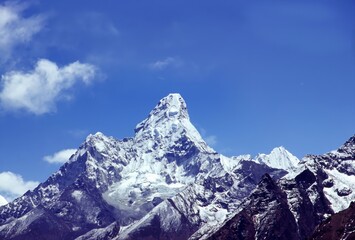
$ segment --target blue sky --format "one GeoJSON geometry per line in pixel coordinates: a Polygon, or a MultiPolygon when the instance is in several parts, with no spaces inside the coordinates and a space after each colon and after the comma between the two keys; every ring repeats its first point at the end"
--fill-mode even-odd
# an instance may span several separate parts
{"type": "Polygon", "coordinates": [[[0,95],[0,192],[9,199],[42,181],[59,168],[62,155],[54,154],[66,149],[75,149],[82,143],[87,135],[99,131],[118,138],[133,136],[134,126],[143,119],[161,98],[172,92],[179,92],[186,100],[192,122],[217,151],[229,155],[268,153],[275,147],[282,145],[299,158],[309,153],[319,154],[335,149],[354,134],[355,110],[355,4],[351,1],[227,1],[173,1],[121,1],[107,0],[104,4],[97,1],[43,1],[32,1],[9,1],[0,3],[0,72],[1,76],[0,95]]]}

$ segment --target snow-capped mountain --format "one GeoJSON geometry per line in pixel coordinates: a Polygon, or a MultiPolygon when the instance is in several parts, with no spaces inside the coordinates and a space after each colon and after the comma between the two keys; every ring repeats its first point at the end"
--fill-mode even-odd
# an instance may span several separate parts
{"type": "Polygon", "coordinates": [[[303,160],[305,167],[307,167],[322,180],[322,185],[325,195],[330,203],[330,205],[334,212],[338,212],[350,206],[350,202],[355,200],[355,136],[353,136],[343,145],[338,149],[325,154],[317,156],[315,155],[308,155],[303,160]]]}
{"type": "Polygon", "coordinates": [[[216,154],[202,139],[197,131],[190,122],[185,103],[179,94],[171,94],[161,100],[151,112],[146,120],[137,125],[135,137],[119,140],[97,133],[88,137],[78,150],[60,170],[39,186],[0,210],[0,236],[15,238],[23,236],[32,237],[34,228],[41,226],[41,235],[45,236],[53,231],[48,225],[56,225],[63,229],[63,235],[59,234],[53,237],[60,239],[72,239],[85,233],[92,229],[105,227],[117,221],[118,226],[125,225],[141,218],[151,209],[165,199],[175,195],[193,181],[196,174],[203,169],[208,169],[210,163],[206,160],[206,156],[216,154]]]}
{"type": "Polygon", "coordinates": [[[297,167],[299,163],[300,162],[298,158],[293,155],[283,147],[282,146],[273,149],[270,154],[260,154],[256,156],[255,161],[261,164],[264,164],[270,167],[285,170],[289,172],[293,172],[297,167]]]}
{"type": "MultiPolygon", "coordinates": [[[[353,165],[355,161],[354,149],[355,143],[355,135],[337,150],[320,156],[312,155],[306,156],[297,166],[292,172],[275,181],[265,175],[259,184],[249,197],[247,197],[235,212],[233,216],[225,221],[222,225],[202,237],[202,239],[228,239],[232,238],[241,239],[305,239],[310,237],[317,225],[333,214],[347,208],[351,202],[355,200],[352,191],[355,182],[354,180],[353,165]]],[[[317,230],[316,239],[341,239],[336,237],[326,238],[319,238],[322,236],[326,223],[325,223],[317,230]]],[[[334,223],[338,228],[345,227],[352,224],[348,220],[343,223],[334,223]]],[[[348,234],[351,231],[344,231],[348,234]]]]}
{"type": "Polygon", "coordinates": [[[12,202],[0,208],[0,239],[130,239],[202,239],[218,237],[221,230],[225,233],[227,224],[234,219],[246,219],[249,231],[265,232],[262,236],[271,231],[272,221],[279,221],[286,228],[290,228],[292,239],[302,238],[310,235],[314,228],[328,215],[343,209],[353,197],[352,193],[354,172],[354,138],[341,148],[323,156],[308,156],[301,161],[282,147],[276,148],[269,154],[260,154],[254,158],[249,155],[228,158],[218,153],[208,146],[191,122],[184,99],[178,94],[170,94],[161,100],[145,119],[136,126],[134,137],[120,140],[98,133],[89,135],[73,156],[55,173],[33,190],[12,202]],[[260,220],[267,212],[269,220],[260,220]],[[287,221],[280,221],[287,217],[287,221]]]}
{"type": "Polygon", "coordinates": [[[249,154],[241,155],[237,156],[233,156],[230,158],[222,157],[221,162],[225,169],[231,170],[237,166],[241,161],[252,161],[262,165],[265,165],[271,168],[283,170],[289,173],[292,173],[298,170],[300,161],[297,157],[292,154],[283,147],[275,147],[269,154],[261,153],[253,157],[249,154]]]}
{"type": "MultiPolygon", "coordinates": [[[[57,226],[57,234],[52,238],[63,239],[73,239],[96,229],[109,228],[115,223],[111,230],[116,231],[140,219],[157,205],[169,198],[173,197],[191,185],[197,183],[197,174],[207,173],[212,176],[221,177],[225,173],[218,154],[205,143],[198,132],[190,122],[185,102],[179,94],[171,94],[161,100],[144,121],[137,125],[134,137],[118,140],[100,133],[89,135],[85,141],[67,163],[63,166],[45,182],[8,205],[0,208],[0,236],[11,239],[24,238],[44,239],[54,231],[52,227],[57,226]]],[[[199,181],[203,181],[201,176],[199,181]]]]}

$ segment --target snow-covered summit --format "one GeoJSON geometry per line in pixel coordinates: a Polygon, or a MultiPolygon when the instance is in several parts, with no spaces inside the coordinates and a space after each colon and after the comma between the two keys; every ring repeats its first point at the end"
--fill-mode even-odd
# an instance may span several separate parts
{"type": "Polygon", "coordinates": [[[89,134],[86,139],[84,144],[89,145],[96,148],[95,149],[99,152],[103,152],[106,148],[106,145],[111,142],[115,141],[116,140],[111,137],[109,137],[105,135],[101,132],[98,132],[94,134],[89,134]]]}
{"type": "Polygon", "coordinates": [[[210,148],[202,138],[200,134],[190,121],[187,109],[187,105],[181,95],[177,93],[172,93],[161,99],[159,102],[150,113],[147,118],[138,124],[135,129],[135,143],[140,146],[146,148],[154,148],[161,147],[159,148],[170,147],[176,144],[190,142],[194,145],[201,151],[214,152],[214,150],[210,148]]]}
{"type": "Polygon", "coordinates": [[[189,120],[189,116],[187,111],[187,107],[185,102],[181,95],[176,93],[172,93],[167,96],[161,99],[154,109],[149,113],[148,117],[138,124],[135,129],[135,132],[138,132],[149,126],[153,126],[159,125],[159,123],[165,120],[174,120],[181,119],[185,118],[185,119],[189,120]]]}
{"type": "Polygon", "coordinates": [[[355,135],[352,136],[352,137],[336,150],[330,152],[330,154],[333,154],[338,156],[339,157],[344,158],[348,158],[350,157],[355,158],[355,153],[354,155],[355,149],[355,135]]]}
{"type": "Polygon", "coordinates": [[[153,115],[164,113],[168,118],[175,116],[179,118],[185,118],[189,119],[186,103],[185,101],[180,94],[176,93],[172,93],[167,96],[161,99],[156,107],[151,111],[150,116],[153,115]]]}
{"type": "Polygon", "coordinates": [[[285,170],[289,172],[295,169],[300,161],[300,160],[289,152],[284,147],[280,146],[273,149],[270,154],[260,154],[256,156],[255,160],[257,163],[264,164],[270,167],[285,170]]]}
{"type": "MultiPolygon", "coordinates": [[[[148,212],[159,202],[175,195],[194,181],[201,168],[208,165],[211,160],[207,157],[216,153],[209,147],[190,121],[185,101],[180,94],[174,93],[161,99],[149,114],[147,118],[137,125],[134,137],[127,140],[116,140],[99,133],[89,136],[86,141],[87,145],[84,150],[88,149],[92,158],[100,161],[92,161],[88,167],[93,174],[93,180],[98,168],[107,169],[107,177],[112,170],[113,163],[117,163],[117,180],[103,192],[103,197],[108,203],[121,211],[122,215],[121,222],[126,224],[134,219],[138,219],[148,212]]],[[[101,170],[99,175],[103,175],[101,170]]]]}

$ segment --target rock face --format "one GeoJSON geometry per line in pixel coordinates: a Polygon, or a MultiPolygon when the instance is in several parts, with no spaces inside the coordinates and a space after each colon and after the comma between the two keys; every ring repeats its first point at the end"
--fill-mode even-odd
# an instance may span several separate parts
{"type": "Polygon", "coordinates": [[[352,191],[355,189],[355,136],[353,136],[343,145],[338,149],[325,154],[317,156],[315,155],[308,155],[303,159],[304,165],[317,175],[317,179],[322,183],[322,189],[327,199],[330,203],[330,206],[336,213],[348,207],[355,198],[355,192],[352,191]]]}
{"type": "Polygon", "coordinates": [[[317,240],[325,240],[329,239],[336,240],[348,240],[355,239],[355,202],[352,202],[349,208],[338,213],[326,219],[323,223],[319,225],[310,239],[317,240]]]}
{"type": "Polygon", "coordinates": [[[297,225],[288,206],[286,194],[281,189],[270,176],[267,174],[262,177],[260,182],[256,188],[242,205],[241,210],[231,219],[226,222],[217,232],[212,235],[209,239],[213,240],[232,239],[286,239],[299,239],[297,232],[297,225]]]}
{"type": "Polygon", "coordinates": [[[90,178],[88,168],[91,160],[91,156],[89,152],[79,152],[85,148],[82,147],[71,160],[45,182],[41,184],[35,189],[26,193],[26,194],[7,205],[0,208],[0,235],[5,239],[71,239],[84,233],[91,229],[106,226],[115,221],[115,213],[114,208],[105,202],[101,193],[100,187],[104,188],[104,185],[96,186],[96,179],[90,178]]]}
{"type": "Polygon", "coordinates": [[[118,140],[100,133],[89,135],[73,156],[55,173],[37,187],[7,205],[0,207],[0,239],[132,239],[252,239],[256,236],[260,239],[303,239],[311,235],[315,227],[328,216],[345,209],[354,197],[354,137],[337,150],[324,155],[317,156],[311,155],[300,161],[282,147],[276,148],[269,154],[260,154],[254,158],[248,155],[229,158],[217,153],[207,145],[190,121],[185,100],[178,94],[170,94],[158,103],[145,120],[136,126],[134,137],[118,140]]]}
{"type": "Polygon", "coordinates": [[[237,239],[305,239],[312,233],[314,229],[324,218],[326,214],[333,213],[329,206],[329,202],[325,201],[324,195],[320,188],[316,199],[313,203],[307,192],[308,188],[317,182],[316,176],[310,170],[306,169],[297,175],[295,179],[288,179],[282,178],[276,181],[272,180],[268,175],[265,175],[254,191],[244,201],[239,207],[232,218],[226,222],[215,232],[203,237],[211,239],[233,239],[236,233],[239,234],[237,239]],[[234,229],[229,232],[228,229],[234,229]],[[243,229],[249,229],[245,232],[243,229]]]}
{"type": "MultiPolygon", "coordinates": [[[[312,155],[306,156],[296,167],[288,168],[289,173],[276,181],[279,191],[279,196],[285,196],[288,205],[279,204],[279,208],[285,214],[290,211],[291,215],[285,216],[281,222],[276,223],[279,218],[280,213],[272,209],[273,204],[269,204],[270,208],[262,208],[263,204],[250,204],[255,197],[253,192],[237,210],[232,218],[222,224],[220,228],[204,236],[203,238],[216,239],[306,239],[310,237],[317,225],[321,224],[314,236],[317,239],[336,239],[334,232],[343,232],[343,236],[351,236],[352,227],[348,227],[354,222],[348,220],[340,221],[335,221],[339,230],[337,231],[326,225],[329,219],[322,223],[329,216],[346,208],[355,197],[352,191],[354,188],[355,180],[353,172],[355,160],[354,151],[354,137],[352,137],[342,146],[337,150],[320,156],[312,155]],[[261,223],[253,221],[260,211],[265,214],[264,221],[270,219],[275,222],[271,224],[265,222],[261,223]],[[261,228],[266,229],[267,233],[273,233],[273,236],[263,236],[261,228]],[[274,235],[287,228],[287,234],[274,235]],[[295,228],[291,222],[295,223],[295,228]]],[[[270,202],[270,196],[274,188],[265,188],[270,189],[268,194],[260,194],[258,198],[258,202],[270,202]]],[[[332,218],[339,215],[335,214],[332,218]]],[[[267,164],[268,160],[263,162],[267,164]]],[[[256,190],[260,189],[259,185],[256,190]]],[[[261,183],[266,179],[264,178],[261,183]]]]}

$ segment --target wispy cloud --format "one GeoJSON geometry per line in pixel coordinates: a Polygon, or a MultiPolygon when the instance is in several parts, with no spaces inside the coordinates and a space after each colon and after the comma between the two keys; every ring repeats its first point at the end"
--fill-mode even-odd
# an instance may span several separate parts
{"type": "Polygon", "coordinates": [[[86,137],[89,133],[88,130],[82,129],[73,129],[75,130],[70,130],[69,129],[68,134],[71,136],[75,138],[82,138],[86,137]]]}
{"type": "Polygon", "coordinates": [[[174,68],[179,67],[183,65],[183,61],[177,58],[172,57],[168,57],[162,60],[158,60],[149,64],[148,63],[148,67],[152,70],[157,70],[157,71],[166,69],[167,68],[172,67],[174,68]]]}
{"type": "Polygon", "coordinates": [[[217,137],[214,135],[208,135],[210,136],[206,136],[204,139],[208,145],[213,146],[215,146],[217,143],[217,137]]]}
{"type": "Polygon", "coordinates": [[[201,135],[205,141],[208,145],[213,147],[214,146],[217,144],[217,136],[213,135],[211,135],[207,134],[207,131],[203,128],[200,129],[201,135]]]}
{"type": "Polygon", "coordinates": [[[83,12],[82,14],[78,15],[77,22],[79,28],[84,30],[92,34],[92,35],[101,36],[106,36],[117,37],[121,34],[113,22],[105,15],[101,13],[97,12],[83,12]],[[86,26],[90,26],[89,28],[86,26]]]}
{"type": "Polygon", "coordinates": [[[63,98],[69,89],[73,87],[76,82],[83,82],[88,85],[94,78],[96,71],[96,67],[90,64],[83,64],[77,61],[62,67],[58,67],[56,63],[50,61],[45,59],[41,59],[37,63],[34,69],[28,72],[16,71],[9,72],[2,76],[1,82],[2,86],[0,94],[0,103],[5,110],[26,110],[37,115],[47,113],[55,110],[57,101],[63,98]]]}
{"type": "Polygon", "coordinates": [[[0,191],[1,195],[5,197],[8,201],[20,196],[26,192],[26,191],[34,189],[39,183],[40,182],[32,181],[26,181],[21,177],[23,176],[8,171],[6,172],[1,172],[0,175],[0,191]]]}
{"type": "Polygon", "coordinates": [[[65,149],[60,151],[59,151],[55,153],[52,155],[47,155],[42,159],[50,163],[57,164],[62,164],[68,161],[71,156],[76,152],[76,149],[65,149]]]}
{"type": "Polygon", "coordinates": [[[12,52],[13,48],[20,44],[26,43],[31,40],[33,36],[41,30],[43,26],[43,17],[39,16],[33,16],[26,18],[22,16],[22,13],[25,8],[24,5],[17,5],[8,3],[0,5],[0,59],[5,60],[10,57],[12,52]]]}

